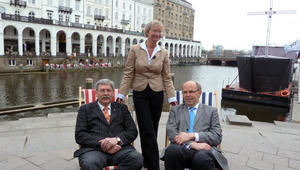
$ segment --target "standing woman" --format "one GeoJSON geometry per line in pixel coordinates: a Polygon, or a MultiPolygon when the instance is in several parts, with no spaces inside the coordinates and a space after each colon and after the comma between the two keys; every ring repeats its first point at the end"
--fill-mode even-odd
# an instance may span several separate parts
{"type": "Polygon", "coordinates": [[[162,110],[164,94],[163,91],[165,90],[169,102],[173,105],[177,104],[174,87],[170,75],[170,69],[168,55],[168,51],[157,44],[162,36],[163,26],[161,22],[157,21],[151,21],[146,25],[144,30],[147,40],[139,44],[133,45],[130,50],[124,70],[124,75],[121,83],[120,92],[117,101],[121,103],[124,99],[124,96],[128,94],[129,88],[133,88],[133,99],[137,117],[142,150],[142,154],[144,158],[144,167],[150,170],[159,170],[159,153],[157,141],[157,134],[159,122],[162,110]]]}

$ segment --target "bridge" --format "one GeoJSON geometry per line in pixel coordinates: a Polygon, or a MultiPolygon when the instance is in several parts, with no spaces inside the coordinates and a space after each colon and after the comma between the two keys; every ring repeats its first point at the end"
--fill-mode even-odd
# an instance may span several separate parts
{"type": "Polygon", "coordinates": [[[221,56],[209,56],[208,55],[206,64],[215,65],[222,65],[233,66],[237,66],[236,56],[229,57],[221,56]]]}

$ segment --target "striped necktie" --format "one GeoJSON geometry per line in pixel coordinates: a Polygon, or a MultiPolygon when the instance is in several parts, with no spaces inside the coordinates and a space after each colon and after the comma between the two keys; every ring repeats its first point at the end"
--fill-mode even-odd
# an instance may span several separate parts
{"type": "Polygon", "coordinates": [[[104,116],[108,123],[109,125],[110,121],[110,116],[108,112],[108,108],[106,105],[103,109],[104,116]]]}
{"type": "Polygon", "coordinates": [[[188,132],[191,133],[195,132],[194,131],[193,129],[195,116],[194,112],[195,108],[194,107],[190,107],[192,108],[189,108],[189,126],[190,124],[188,132]]]}

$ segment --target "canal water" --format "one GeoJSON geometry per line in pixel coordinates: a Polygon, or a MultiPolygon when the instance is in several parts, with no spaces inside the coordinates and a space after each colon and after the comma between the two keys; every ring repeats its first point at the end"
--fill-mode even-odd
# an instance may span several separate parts
{"type": "MultiPolygon", "coordinates": [[[[94,79],[94,83],[101,78],[108,78],[114,81],[117,89],[119,87],[123,73],[123,69],[105,69],[100,71],[73,72],[40,73],[0,75],[0,109],[5,107],[28,104],[35,104],[43,102],[55,101],[79,97],[78,96],[78,87],[81,86],[85,87],[85,79],[90,78],[94,79]]],[[[221,100],[221,89],[227,84],[238,81],[236,79],[238,72],[237,67],[213,66],[202,65],[200,66],[173,66],[171,71],[175,74],[174,81],[174,85],[176,89],[181,89],[181,84],[188,80],[196,80],[201,84],[204,91],[217,91],[221,107],[221,118],[225,119],[226,115],[232,115],[236,114],[241,115],[247,115],[250,120],[269,122],[273,122],[275,120],[284,120],[288,119],[288,109],[285,108],[269,106],[257,104],[252,104],[228,100],[221,100]]],[[[67,106],[65,107],[43,110],[27,112],[10,115],[4,115],[0,116],[0,120],[13,120],[24,117],[42,116],[50,112],[58,112],[77,111],[79,106],[67,106]]],[[[164,110],[168,110],[168,105],[165,100],[164,110]]]]}

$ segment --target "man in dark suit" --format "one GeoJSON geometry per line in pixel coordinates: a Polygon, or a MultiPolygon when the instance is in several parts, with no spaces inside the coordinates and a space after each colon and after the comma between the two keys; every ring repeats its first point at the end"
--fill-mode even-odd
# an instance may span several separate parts
{"type": "Polygon", "coordinates": [[[215,170],[216,166],[226,170],[228,170],[228,166],[226,158],[225,158],[217,147],[221,142],[222,138],[221,129],[216,108],[198,103],[202,92],[200,84],[194,81],[188,81],[183,84],[182,91],[185,103],[172,107],[167,123],[167,128],[168,136],[172,143],[166,148],[164,155],[165,165],[165,170],[182,170],[185,166],[193,169],[210,170],[215,170]]]}
{"type": "Polygon", "coordinates": [[[143,162],[143,158],[141,154],[137,152],[131,144],[137,136],[137,129],[128,109],[126,105],[114,102],[112,100],[114,93],[114,84],[111,80],[105,79],[101,79],[96,84],[96,93],[97,101],[80,107],[77,118],[75,134],[75,139],[81,148],[74,152],[74,157],[79,157],[79,163],[83,170],[102,170],[103,167],[110,165],[117,165],[118,169],[127,170],[136,170],[141,169],[143,162]]]}

